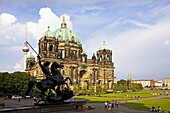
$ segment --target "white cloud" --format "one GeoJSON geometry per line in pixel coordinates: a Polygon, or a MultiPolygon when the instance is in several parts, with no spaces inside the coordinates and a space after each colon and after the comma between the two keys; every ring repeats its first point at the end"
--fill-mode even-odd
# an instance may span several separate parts
{"type": "Polygon", "coordinates": [[[3,36],[3,38],[0,38],[0,45],[12,45],[14,43],[19,44],[18,41],[19,43],[24,36],[24,32],[23,25],[19,23],[17,23],[17,18],[14,16],[10,14],[6,13],[2,13],[1,15],[0,13],[0,30],[1,28],[0,36],[3,36]]]}
{"type": "Polygon", "coordinates": [[[165,45],[170,46],[170,40],[166,40],[164,43],[165,45]]]}
{"type": "Polygon", "coordinates": [[[44,32],[48,30],[48,26],[50,26],[50,30],[53,31],[59,28],[60,28],[63,16],[63,15],[65,16],[65,20],[67,24],[67,28],[72,29],[72,22],[70,20],[70,16],[66,14],[61,15],[60,17],[58,16],[54,13],[53,13],[51,9],[47,7],[48,8],[41,8],[39,12],[40,17],[38,21],[38,23],[31,22],[27,22],[27,25],[28,33],[30,33],[34,36],[33,37],[37,39],[37,43],[38,41],[41,37],[44,32]]]}
{"type": "MultiPolygon", "coordinates": [[[[13,15],[7,13],[3,13],[1,14],[0,15],[0,30],[1,28],[0,36],[3,36],[3,38],[0,38],[0,45],[5,47],[1,48],[0,49],[2,51],[4,51],[0,53],[4,56],[9,56],[9,54],[18,54],[22,52],[23,44],[25,37],[25,24],[20,24],[22,23],[17,22],[17,18],[13,15]]],[[[60,27],[62,21],[63,15],[65,16],[65,20],[69,29],[72,29],[72,23],[70,20],[70,16],[66,14],[64,14],[60,16],[58,16],[52,12],[50,8],[41,8],[39,12],[40,18],[39,18],[37,23],[33,22],[27,22],[27,39],[31,45],[35,43],[33,39],[33,38],[37,40],[36,45],[38,45],[38,42],[41,37],[42,34],[46,31],[48,26],[50,26],[50,30],[53,31],[60,27]]],[[[3,69],[1,66],[0,70],[10,70],[8,71],[24,70],[24,61],[19,59],[23,58],[24,56],[20,57],[22,58],[15,58],[16,62],[13,66],[3,66],[3,69]]],[[[35,59],[37,55],[33,52],[33,54],[35,57],[35,59]]],[[[34,47],[36,51],[38,51],[37,47],[34,47]]],[[[30,49],[30,51],[34,51],[32,50],[30,49]]]]}
{"type": "Polygon", "coordinates": [[[20,71],[24,71],[24,60],[23,59],[21,60],[14,65],[15,66],[10,65],[6,65],[2,67],[0,67],[0,72],[9,72],[20,71]]]}
{"type": "Polygon", "coordinates": [[[2,13],[0,16],[0,24],[3,26],[9,26],[17,21],[16,17],[13,16],[13,15],[6,13],[2,13]]]}
{"type": "MultiPolygon", "coordinates": [[[[105,29],[101,29],[99,30],[103,32],[96,32],[99,34],[94,34],[88,42],[87,41],[85,47],[88,53],[90,53],[90,57],[88,58],[91,58],[92,52],[94,52],[99,48],[101,44],[95,42],[101,42],[105,40],[107,45],[113,50],[114,56],[113,56],[115,63],[116,68],[115,71],[115,75],[119,78],[126,78],[129,72],[130,74],[131,72],[134,78],[138,78],[140,77],[136,75],[140,75],[144,77],[144,75],[149,76],[147,77],[155,76],[153,79],[156,77],[162,78],[159,76],[162,74],[166,74],[169,72],[167,71],[165,72],[161,71],[166,69],[163,67],[158,67],[161,65],[167,65],[169,63],[163,61],[169,57],[170,57],[170,52],[164,48],[163,44],[169,45],[170,41],[169,40],[170,35],[169,31],[170,27],[170,21],[169,17],[166,18],[161,20],[154,25],[149,25],[141,23],[142,22],[133,21],[133,24],[144,27],[143,29],[138,28],[132,29],[127,30],[119,34],[114,36],[113,34],[105,34],[105,29]],[[165,57],[164,59],[159,57],[161,55],[165,57]],[[156,74],[154,75],[148,75],[150,74],[156,74]],[[163,64],[163,63],[167,63],[167,64],[163,64]]],[[[112,26],[108,25],[110,29],[110,27],[112,26]]]]}
{"type": "MultiPolygon", "coordinates": [[[[157,75],[161,74],[161,69],[162,71],[164,67],[161,67],[156,70],[154,69],[158,67],[157,66],[161,65],[162,61],[163,60],[158,57],[160,53],[165,55],[167,51],[163,51],[163,48],[161,48],[161,45],[159,45],[160,42],[166,39],[168,39],[170,36],[168,29],[170,29],[170,21],[164,20],[162,20],[162,21],[148,28],[141,30],[136,29],[136,30],[127,32],[115,37],[114,38],[111,42],[115,43],[115,45],[113,44],[112,48],[115,48],[117,53],[116,58],[117,66],[119,66],[125,71],[126,69],[126,72],[122,72],[123,75],[127,75],[129,71],[136,75],[139,74],[145,75],[146,74],[157,72],[157,75]]],[[[118,67],[117,70],[118,72],[120,68],[118,67]]],[[[167,40],[166,45],[168,42],[167,40]]],[[[170,56],[165,56],[168,57],[170,56]]]]}
{"type": "Polygon", "coordinates": [[[127,22],[128,22],[135,25],[139,27],[149,28],[151,26],[149,25],[138,21],[132,20],[127,20],[127,22]]]}
{"type": "Polygon", "coordinates": [[[24,71],[24,59],[21,60],[15,64],[14,69],[16,71],[24,71]]]}

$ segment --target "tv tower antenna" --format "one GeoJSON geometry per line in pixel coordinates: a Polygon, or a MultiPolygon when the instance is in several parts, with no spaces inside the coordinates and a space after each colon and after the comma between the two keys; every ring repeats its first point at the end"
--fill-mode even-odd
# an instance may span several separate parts
{"type": "Polygon", "coordinates": [[[26,56],[27,54],[27,53],[29,50],[27,43],[27,23],[25,26],[25,38],[24,45],[23,49],[22,49],[26,56]]]}

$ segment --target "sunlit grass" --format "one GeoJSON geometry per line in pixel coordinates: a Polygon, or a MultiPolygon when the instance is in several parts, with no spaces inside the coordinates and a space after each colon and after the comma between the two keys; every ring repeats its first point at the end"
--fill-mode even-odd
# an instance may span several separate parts
{"type": "Polygon", "coordinates": [[[137,109],[148,110],[153,106],[155,106],[157,108],[159,105],[163,111],[164,110],[170,111],[170,98],[166,99],[162,99],[148,100],[144,100],[136,102],[127,103],[123,104],[130,107],[133,109],[137,109]]]}
{"type": "MultiPolygon", "coordinates": [[[[169,90],[141,90],[143,91],[136,92],[120,93],[105,94],[95,95],[80,96],[76,96],[76,98],[85,98],[89,101],[87,102],[94,103],[99,103],[103,102],[101,103],[108,101],[116,100],[125,102],[126,100],[130,100],[137,99],[138,95],[139,96],[142,98],[148,98],[158,96],[161,94],[159,93],[163,94],[167,92],[169,92],[169,90]],[[153,94],[154,92],[154,96],[153,94]]],[[[149,110],[152,106],[159,107],[157,106],[161,106],[162,111],[163,110],[167,110],[170,111],[170,97],[166,97],[162,99],[146,100],[140,100],[136,102],[126,103],[123,105],[131,107],[133,109],[145,110],[149,110]]]]}
{"type": "Polygon", "coordinates": [[[102,94],[98,95],[94,95],[80,96],[76,96],[76,98],[85,98],[89,100],[88,102],[102,102],[116,100],[123,101],[137,99],[139,95],[141,98],[147,98],[157,96],[159,96],[161,91],[161,93],[164,93],[168,90],[141,90],[143,91],[135,92],[119,93],[102,94]],[[154,93],[154,95],[150,94],[153,93],[154,93]]]}

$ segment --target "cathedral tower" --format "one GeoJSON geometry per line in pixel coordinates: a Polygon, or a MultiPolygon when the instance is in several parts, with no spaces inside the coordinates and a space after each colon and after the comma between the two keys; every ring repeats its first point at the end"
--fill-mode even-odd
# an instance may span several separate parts
{"type": "Polygon", "coordinates": [[[42,37],[39,41],[39,45],[38,43],[39,47],[39,54],[41,58],[52,58],[56,59],[58,56],[58,52],[57,54],[58,48],[58,41],[54,36],[54,34],[51,30],[50,32],[50,28],[48,25],[48,30],[44,33],[43,33],[42,37]]]}
{"type": "Polygon", "coordinates": [[[31,52],[30,54],[26,59],[26,63],[27,61],[26,66],[26,70],[28,70],[32,69],[32,68],[35,64],[35,58],[32,54],[31,52]]]}

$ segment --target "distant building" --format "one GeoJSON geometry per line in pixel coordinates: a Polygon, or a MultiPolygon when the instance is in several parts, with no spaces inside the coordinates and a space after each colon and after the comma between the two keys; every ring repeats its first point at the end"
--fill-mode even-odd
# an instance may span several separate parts
{"type": "Polygon", "coordinates": [[[148,80],[131,80],[131,84],[132,83],[142,84],[143,87],[148,87],[146,86],[150,87],[154,87],[153,86],[159,87],[163,86],[163,82],[161,81],[155,81],[152,79],[148,80]]]}
{"type": "Polygon", "coordinates": [[[163,82],[161,81],[155,81],[155,86],[161,87],[162,85],[163,87],[163,82]]]}
{"type": "Polygon", "coordinates": [[[164,84],[166,85],[164,86],[170,86],[170,78],[165,78],[164,84]]]}
{"type": "Polygon", "coordinates": [[[151,87],[155,86],[155,82],[152,78],[151,80],[131,80],[131,84],[132,83],[142,84],[143,87],[150,86],[151,87]]]}

